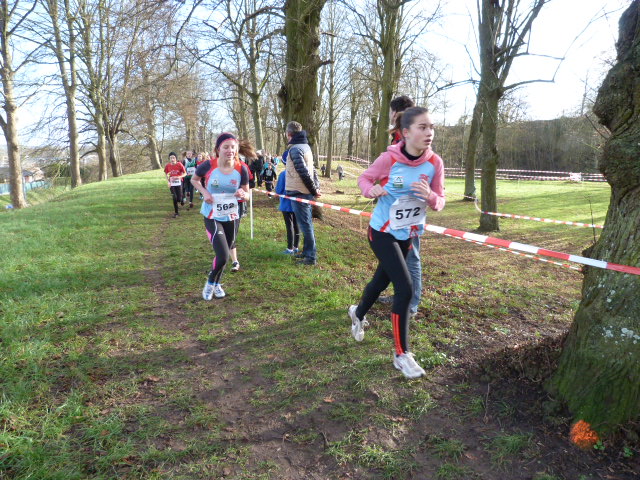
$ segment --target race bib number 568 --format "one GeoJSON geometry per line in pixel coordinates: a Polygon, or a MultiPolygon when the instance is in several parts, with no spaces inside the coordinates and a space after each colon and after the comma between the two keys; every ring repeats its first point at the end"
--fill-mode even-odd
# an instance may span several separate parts
{"type": "Polygon", "coordinates": [[[426,202],[418,198],[409,196],[405,196],[398,199],[391,205],[389,213],[390,227],[395,230],[406,228],[416,225],[424,224],[426,219],[426,202]]]}

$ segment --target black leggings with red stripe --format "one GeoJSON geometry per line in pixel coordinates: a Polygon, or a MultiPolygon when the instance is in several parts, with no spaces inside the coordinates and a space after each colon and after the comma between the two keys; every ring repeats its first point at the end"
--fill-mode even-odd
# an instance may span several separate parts
{"type": "Polygon", "coordinates": [[[395,350],[398,355],[409,351],[408,337],[409,307],[413,292],[412,280],[406,264],[406,257],[411,245],[411,239],[399,240],[390,234],[378,231],[369,227],[368,232],[369,243],[371,248],[378,259],[379,263],[372,279],[365,288],[361,299],[356,310],[356,315],[359,319],[363,318],[382,292],[392,283],[394,287],[394,297],[391,316],[392,320],[395,350]]]}

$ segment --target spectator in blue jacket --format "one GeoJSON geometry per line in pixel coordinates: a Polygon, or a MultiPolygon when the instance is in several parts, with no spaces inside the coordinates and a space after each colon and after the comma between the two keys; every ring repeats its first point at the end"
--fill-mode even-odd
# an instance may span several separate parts
{"type": "MultiPolygon", "coordinates": [[[[291,255],[295,254],[298,250],[300,235],[299,229],[293,209],[291,200],[281,197],[280,200],[279,210],[283,213],[287,235],[287,248],[281,253],[291,255]]],[[[281,195],[285,195],[286,189],[286,169],[278,177],[275,192],[281,195]]],[[[286,164],[286,159],[289,151],[285,151],[282,157],[283,164],[286,164]]]]}

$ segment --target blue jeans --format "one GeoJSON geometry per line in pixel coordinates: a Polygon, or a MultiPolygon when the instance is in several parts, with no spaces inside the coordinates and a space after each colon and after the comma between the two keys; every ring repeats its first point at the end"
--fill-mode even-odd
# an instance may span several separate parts
{"type": "MultiPolygon", "coordinates": [[[[295,201],[291,201],[292,206],[300,232],[304,237],[303,243],[302,256],[311,260],[316,261],[316,246],[312,218],[312,206],[309,204],[295,201]]],[[[313,200],[314,196],[310,194],[304,194],[297,192],[291,192],[287,191],[287,195],[307,200],[313,200]]]]}
{"type": "Polygon", "coordinates": [[[406,259],[407,266],[413,282],[413,294],[410,303],[410,313],[416,313],[420,302],[421,297],[422,283],[420,251],[420,237],[416,236],[411,239],[412,248],[408,251],[406,259]]]}

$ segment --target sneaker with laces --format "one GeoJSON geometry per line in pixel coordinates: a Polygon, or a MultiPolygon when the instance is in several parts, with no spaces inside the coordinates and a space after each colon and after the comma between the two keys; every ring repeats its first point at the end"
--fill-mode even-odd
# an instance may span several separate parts
{"type": "Polygon", "coordinates": [[[231,269],[232,272],[236,272],[239,271],[240,267],[240,265],[238,261],[234,261],[232,264],[231,269]]]}
{"type": "Polygon", "coordinates": [[[352,321],[351,332],[354,339],[359,342],[363,340],[364,336],[364,327],[370,325],[366,319],[366,315],[361,321],[356,315],[357,305],[353,305],[349,307],[348,312],[349,317],[352,321]]]}
{"type": "Polygon", "coordinates": [[[285,249],[285,250],[281,252],[282,254],[289,255],[293,255],[295,253],[294,250],[285,249]]]}
{"type": "Polygon", "coordinates": [[[226,296],[226,294],[223,289],[221,285],[222,284],[214,284],[213,287],[213,295],[217,298],[222,298],[226,296]]]}
{"type": "Polygon", "coordinates": [[[406,352],[402,354],[394,356],[393,364],[396,369],[400,370],[405,377],[411,379],[418,378],[426,375],[425,370],[416,362],[414,358],[414,354],[410,352],[406,352]]]}
{"type": "Polygon", "coordinates": [[[203,289],[202,295],[204,299],[208,301],[212,300],[212,299],[214,292],[214,284],[208,282],[208,280],[207,280],[203,289]]]}

